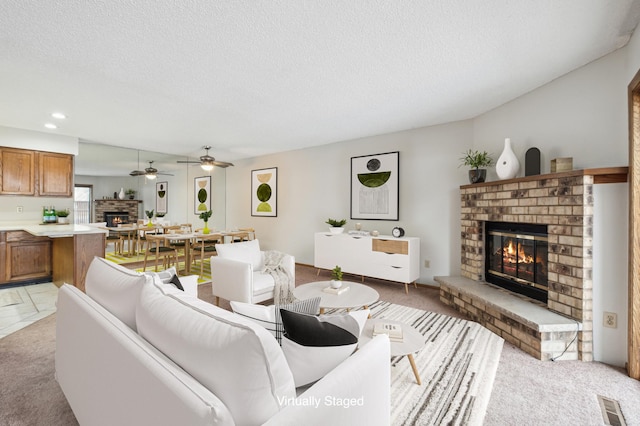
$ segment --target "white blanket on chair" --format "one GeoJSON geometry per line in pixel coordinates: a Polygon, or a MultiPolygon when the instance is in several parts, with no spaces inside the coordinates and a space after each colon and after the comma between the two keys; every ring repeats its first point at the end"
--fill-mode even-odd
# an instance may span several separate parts
{"type": "Polygon", "coordinates": [[[293,290],[295,286],[292,274],[281,264],[286,254],[278,251],[270,250],[265,252],[265,272],[270,274],[273,277],[275,285],[274,292],[274,303],[279,304],[292,303],[295,299],[293,295],[293,290]]]}

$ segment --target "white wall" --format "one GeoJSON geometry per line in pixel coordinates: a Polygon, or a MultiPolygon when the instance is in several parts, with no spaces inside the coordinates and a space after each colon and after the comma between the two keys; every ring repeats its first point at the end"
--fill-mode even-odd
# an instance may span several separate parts
{"type": "Polygon", "coordinates": [[[313,236],[315,232],[327,230],[326,218],[348,219],[346,229],[354,229],[356,222],[360,222],[365,230],[376,230],[389,236],[393,226],[403,226],[407,235],[421,238],[421,270],[420,283],[433,284],[433,276],[460,273],[459,186],[468,183],[467,172],[458,166],[460,155],[472,145],[471,121],[461,122],[406,131],[278,154],[237,162],[235,167],[227,169],[227,226],[254,227],[263,247],[279,250],[294,254],[298,263],[313,264],[313,236]],[[399,221],[350,220],[350,179],[351,157],[381,153],[399,150],[400,170],[400,190],[399,221]],[[251,170],[278,166],[278,199],[277,218],[251,217],[250,206],[251,170]],[[422,266],[424,259],[430,259],[431,266],[428,270],[422,266]]]}
{"type": "MultiPolygon", "coordinates": [[[[518,176],[524,176],[524,158],[527,148],[536,147],[541,151],[542,173],[549,173],[551,159],[559,157],[573,157],[574,169],[611,166],[628,166],[627,113],[627,102],[626,51],[621,49],[493,110],[474,119],[474,148],[490,151],[495,161],[503,150],[505,137],[511,138],[513,149],[520,161],[521,167],[518,176]]],[[[493,167],[489,172],[488,180],[498,180],[493,167]]]]}
{"type": "Polygon", "coordinates": [[[594,185],[594,201],[593,254],[593,312],[594,326],[593,335],[595,360],[623,367],[627,359],[627,339],[628,323],[627,319],[628,281],[627,255],[620,257],[620,247],[627,248],[628,232],[628,183],[617,183],[619,184],[594,185]],[[618,323],[617,328],[607,328],[603,326],[604,312],[617,313],[618,323]]]}

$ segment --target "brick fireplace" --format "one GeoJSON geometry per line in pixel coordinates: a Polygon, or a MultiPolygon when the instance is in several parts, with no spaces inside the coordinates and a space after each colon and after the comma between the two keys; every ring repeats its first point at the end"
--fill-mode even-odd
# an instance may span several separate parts
{"type": "MultiPolygon", "coordinates": [[[[461,186],[461,277],[436,277],[441,286],[441,300],[475,320],[535,357],[546,360],[558,357],[562,351],[563,359],[592,360],[593,332],[592,296],[593,236],[593,184],[627,181],[627,167],[581,170],[470,185],[461,186]],[[548,289],[546,304],[517,295],[502,296],[495,292],[508,292],[485,282],[485,226],[486,222],[498,222],[543,225],[547,228],[548,250],[547,257],[548,289]],[[509,302],[497,307],[491,300],[511,297],[545,311],[531,314],[535,317],[545,316],[542,324],[529,320],[524,314],[509,312],[509,302]],[[487,287],[488,297],[479,296],[478,286],[487,287]]],[[[532,310],[524,306],[524,312],[532,310]]]]}

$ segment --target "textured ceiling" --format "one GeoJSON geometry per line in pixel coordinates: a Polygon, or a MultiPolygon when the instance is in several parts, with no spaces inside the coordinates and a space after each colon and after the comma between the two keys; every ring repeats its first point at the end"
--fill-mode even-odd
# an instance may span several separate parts
{"type": "Polygon", "coordinates": [[[64,111],[69,117],[53,132],[96,142],[190,156],[202,155],[202,145],[213,145],[212,155],[226,161],[470,118],[479,115],[625,45],[638,22],[639,10],[637,0],[396,0],[257,1],[253,0],[188,1],[164,0],[65,1],[3,0],[0,5],[0,125],[49,132],[43,126],[52,111],[64,111]]]}

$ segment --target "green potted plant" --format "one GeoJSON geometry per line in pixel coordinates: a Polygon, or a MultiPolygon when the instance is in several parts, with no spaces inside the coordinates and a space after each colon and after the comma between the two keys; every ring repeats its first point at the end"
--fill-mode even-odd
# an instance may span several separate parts
{"type": "Polygon", "coordinates": [[[60,223],[69,223],[69,221],[68,217],[70,213],[69,209],[64,209],[62,210],[56,210],[57,222],[60,223]]]}
{"type": "Polygon", "coordinates": [[[135,196],[136,191],[130,188],[125,191],[125,193],[131,201],[132,200],[136,197],[135,196]]]}
{"type": "Polygon", "coordinates": [[[341,287],[342,283],[343,273],[340,266],[336,265],[332,270],[331,273],[332,277],[331,284],[330,284],[332,288],[337,289],[341,287]]]}
{"type": "Polygon", "coordinates": [[[486,167],[490,166],[493,160],[487,152],[474,150],[469,149],[460,160],[463,161],[461,165],[472,167],[469,171],[469,179],[471,184],[484,182],[486,178],[486,167]]]}
{"type": "Polygon", "coordinates": [[[343,232],[344,230],[344,225],[348,222],[344,219],[340,220],[337,220],[330,218],[324,223],[326,223],[330,225],[330,232],[335,234],[339,234],[343,232]]]}
{"type": "Polygon", "coordinates": [[[149,220],[147,224],[148,227],[153,227],[153,224],[152,220],[154,216],[154,211],[153,209],[151,210],[145,210],[145,213],[147,217],[149,220]]]}
{"type": "Polygon", "coordinates": [[[200,213],[199,218],[203,220],[204,222],[204,226],[203,231],[202,229],[203,234],[209,234],[210,231],[208,227],[208,222],[209,218],[212,216],[212,210],[210,210],[200,213]]]}

